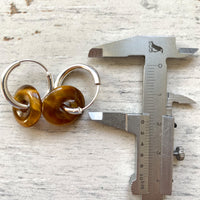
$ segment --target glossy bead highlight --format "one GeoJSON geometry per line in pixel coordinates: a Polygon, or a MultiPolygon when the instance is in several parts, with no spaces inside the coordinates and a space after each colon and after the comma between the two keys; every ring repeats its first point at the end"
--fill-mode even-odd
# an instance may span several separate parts
{"type": "Polygon", "coordinates": [[[42,108],[42,112],[45,119],[51,123],[58,125],[68,124],[76,120],[80,115],[71,114],[65,111],[63,107],[75,108],[79,107],[83,108],[85,106],[85,102],[83,94],[76,88],[72,86],[69,86],[65,85],[56,88],[49,93],[45,98],[43,102],[42,108]]]}
{"type": "Polygon", "coordinates": [[[24,85],[17,90],[14,97],[16,101],[17,101],[23,104],[29,105],[29,108],[27,109],[20,109],[13,107],[13,113],[16,119],[19,124],[25,127],[29,127],[34,125],[40,118],[42,111],[42,104],[40,96],[37,90],[32,86],[28,85],[24,85]]]}

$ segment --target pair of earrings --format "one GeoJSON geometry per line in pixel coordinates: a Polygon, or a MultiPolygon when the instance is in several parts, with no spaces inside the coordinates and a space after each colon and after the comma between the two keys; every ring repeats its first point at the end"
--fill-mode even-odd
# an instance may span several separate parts
{"type": "Polygon", "coordinates": [[[2,75],[1,85],[3,94],[4,96],[13,107],[13,112],[16,119],[18,123],[25,127],[29,127],[34,125],[40,118],[41,114],[43,114],[44,118],[51,123],[58,125],[67,124],[72,122],[76,120],[80,115],[86,109],[93,103],[97,96],[99,91],[100,81],[97,71],[93,68],[86,65],[80,64],[76,64],[69,67],[65,70],[59,74],[54,85],[52,75],[48,71],[46,67],[40,63],[36,61],[26,59],[28,60],[21,60],[11,64],[4,72],[2,75]],[[20,66],[20,64],[25,62],[30,62],[35,63],[42,67],[45,71],[47,76],[48,84],[48,90],[44,97],[40,98],[38,91],[31,85],[24,85],[17,90],[14,97],[10,93],[7,86],[7,83],[9,75],[15,68],[20,66]],[[97,89],[94,97],[89,104],[85,106],[85,102],[83,94],[76,87],[66,85],[62,85],[64,80],[71,72],[77,68],[87,70],[93,76],[94,82],[97,87],[97,89]]]}

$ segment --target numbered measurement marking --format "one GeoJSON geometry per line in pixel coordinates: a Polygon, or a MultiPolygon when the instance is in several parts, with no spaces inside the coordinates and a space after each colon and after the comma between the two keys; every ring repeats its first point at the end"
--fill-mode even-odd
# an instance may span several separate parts
{"type": "Polygon", "coordinates": [[[143,114],[139,116],[136,124],[134,125],[138,128],[136,132],[137,146],[137,170],[136,174],[132,176],[131,185],[133,194],[147,194],[148,192],[148,181],[149,161],[149,114],[143,114]]]}
{"type": "Polygon", "coordinates": [[[149,160],[149,118],[148,114],[147,116],[143,115],[142,117],[141,115],[140,128],[140,134],[138,137],[138,139],[140,143],[140,147],[138,148],[138,152],[137,157],[138,155],[137,164],[137,170],[138,177],[137,175],[138,181],[138,185],[140,192],[140,194],[144,194],[148,193],[148,177],[149,163],[148,158],[149,160]]]}

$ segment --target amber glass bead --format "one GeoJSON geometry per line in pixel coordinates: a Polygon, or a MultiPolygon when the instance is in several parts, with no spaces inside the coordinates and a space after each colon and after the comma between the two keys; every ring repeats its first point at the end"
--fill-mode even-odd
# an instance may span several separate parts
{"type": "Polygon", "coordinates": [[[72,122],[76,120],[80,115],[76,115],[72,114],[69,113],[64,110],[64,107],[73,108],[81,107],[82,109],[85,105],[85,102],[84,97],[80,91],[76,88],[72,86],[68,86],[64,85],[56,88],[49,93],[45,98],[43,102],[42,109],[43,115],[48,122],[58,125],[67,124],[72,122]]]}
{"type": "Polygon", "coordinates": [[[29,127],[35,124],[40,118],[42,110],[42,104],[39,93],[38,92],[35,88],[29,85],[24,85],[17,90],[14,97],[17,101],[23,104],[29,105],[29,108],[27,109],[20,109],[13,107],[13,112],[15,117],[19,124],[20,124],[25,127],[29,127]]]}

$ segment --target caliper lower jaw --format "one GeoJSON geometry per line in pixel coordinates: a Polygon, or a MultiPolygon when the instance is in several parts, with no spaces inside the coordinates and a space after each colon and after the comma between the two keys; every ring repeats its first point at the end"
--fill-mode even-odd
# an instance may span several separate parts
{"type": "MultiPolygon", "coordinates": [[[[191,104],[195,102],[191,99],[181,95],[176,95],[168,92],[167,97],[167,104],[166,106],[167,114],[162,116],[162,120],[161,127],[162,125],[161,140],[161,151],[156,153],[161,159],[160,165],[158,167],[160,170],[160,180],[149,180],[149,173],[151,173],[149,169],[149,164],[151,163],[151,159],[149,155],[150,148],[149,139],[150,141],[149,126],[150,117],[149,113],[133,114],[106,112],[89,112],[89,115],[92,120],[97,121],[105,125],[117,128],[130,133],[134,134],[136,137],[136,167],[135,165],[136,172],[131,177],[129,182],[130,184],[132,194],[137,195],[142,195],[142,200],[162,200],[164,195],[171,195],[172,189],[172,171],[173,167],[174,145],[174,118],[172,115],[172,106],[174,102],[181,104],[191,104]],[[155,187],[157,192],[153,193],[155,187]],[[151,193],[148,192],[151,191],[151,193]]],[[[178,152],[176,152],[176,156],[178,156],[178,152]]]]}
{"type": "Polygon", "coordinates": [[[137,194],[139,195],[148,193],[149,181],[148,179],[149,175],[149,114],[144,113],[138,114],[113,113],[105,112],[89,112],[89,115],[92,120],[97,121],[105,125],[114,127],[125,131],[134,134],[136,137],[136,167],[135,165],[136,173],[131,177],[130,182],[131,190],[133,194],[137,194]]]}
{"type": "Polygon", "coordinates": [[[97,121],[105,125],[117,128],[133,134],[136,136],[136,167],[135,165],[136,172],[131,177],[129,182],[130,184],[132,194],[137,195],[142,195],[142,200],[162,200],[164,195],[171,195],[172,189],[172,171],[173,167],[174,145],[174,118],[172,115],[172,106],[174,102],[181,104],[191,104],[195,102],[191,99],[181,95],[176,95],[168,92],[167,97],[167,103],[166,107],[167,111],[167,115],[163,115],[162,117],[161,152],[157,152],[161,157],[160,170],[160,180],[149,180],[149,164],[151,163],[151,159],[149,156],[150,145],[149,142],[149,124],[150,116],[148,113],[132,114],[121,113],[99,112],[89,112],[89,115],[92,120],[97,121]],[[159,181],[159,192],[155,193],[149,193],[149,190],[153,190],[154,185],[154,181],[159,181]]]}
{"type": "Polygon", "coordinates": [[[173,153],[173,146],[174,118],[171,116],[162,116],[162,126],[161,147],[161,152],[156,152],[161,158],[161,162],[158,168],[161,169],[161,176],[158,185],[157,180],[149,180],[149,164],[151,163],[151,159],[149,156],[150,147],[149,144],[149,122],[150,118],[149,114],[144,113],[140,114],[111,113],[105,112],[90,112],[89,115],[92,120],[97,121],[105,125],[114,127],[125,131],[134,134],[136,137],[136,161],[135,165],[136,172],[131,177],[129,182],[130,184],[132,194],[137,195],[142,195],[142,200],[162,200],[164,195],[171,194],[172,182],[172,175],[173,153]],[[158,188],[154,194],[148,192],[153,190],[154,187],[160,187],[158,192],[158,188]]]}

